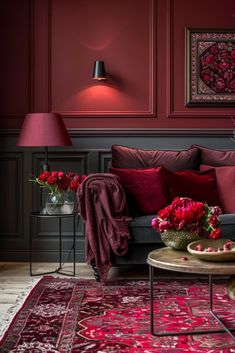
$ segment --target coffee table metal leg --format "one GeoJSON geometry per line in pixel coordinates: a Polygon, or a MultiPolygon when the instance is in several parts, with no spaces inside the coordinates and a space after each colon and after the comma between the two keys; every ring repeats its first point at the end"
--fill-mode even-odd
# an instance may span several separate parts
{"type": "Polygon", "coordinates": [[[154,330],[154,267],[150,265],[149,266],[149,271],[150,293],[150,326],[151,334],[158,337],[170,336],[191,335],[207,334],[214,333],[225,333],[225,332],[229,333],[231,337],[235,340],[235,336],[233,335],[231,331],[235,331],[235,328],[228,329],[221,321],[213,311],[213,294],[212,279],[212,275],[209,275],[209,296],[210,294],[209,302],[209,306],[210,312],[214,318],[218,321],[223,328],[224,329],[220,329],[197,331],[190,331],[172,332],[156,333],[154,330]]]}
{"type": "Polygon", "coordinates": [[[214,313],[213,308],[213,275],[209,275],[209,294],[210,298],[209,307],[211,315],[212,315],[217,322],[223,327],[224,331],[226,331],[235,341],[235,337],[231,331],[232,330],[234,331],[235,329],[230,329],[227,327],[225,325],[219,317],[214,313]]]}

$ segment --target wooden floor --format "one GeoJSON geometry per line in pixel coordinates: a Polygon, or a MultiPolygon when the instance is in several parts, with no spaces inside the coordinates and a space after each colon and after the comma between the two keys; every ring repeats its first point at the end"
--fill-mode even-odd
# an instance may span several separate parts
{"type": "MultiPolygon", "coordinates": [[[[15,304],[17,298],[21,293],[25,292],[32,282],[43,276],[35,276],[31,277],[29,273],[29,263],[0,262],[0,318],[11,306],[15,304]]],[[[132,268],[131,270],[127,268],[112,268],[109,272],[109,279],[118,278],[116,279],[125,278],[147,278],[148,274],[147,268],[138,269],[138,270],[132,268]]],[[[83,263],[76,263],[76,278],[94,279],[93,272],[90,266],[83,263]]],[[[33,272],[45,272],[54,270],[58,265],[51,263],[36,263],[33,268],[33,272]]],[[[65,264],[63,268],[65,272],[73,270],[71,264],[65,264]]],[[[58,274],[54,274],[54,276],[62,276],[58,274]]]]}
{"type": "MultiPolygon", "coordinates": [[[[33,282],[41,278],[43,276],[30,276],[29,267],[29,263],[23,262],[0,262],[0,321],[2,315],[11,307],[16,303],[16,299],[23,293],[29,291],[28,287],[33,284],[33,282]]],[[[122,267],[114,267],[110,269],[108,279],[148,279],[148,266],[126,266],[122,267]]],[[[84,263],[76,263],[76,278],[90,279],[94,279],[92,268],[84,263]]],[[[58,264],[50,263],[33,263],[33,273],[38,273],[51,271],[57,268],[58,264]]],[[[161,278],[172,277],[172,273],[169,271],[160,270],[159,274],[161,278]]],[[[63,266],[63,272],[69,272],[73,270],[72,265],[68,263],[63,266]]],[[[182,277],[182,274],[174,273],[174,280],[178,277],[182,277]]],[[[54,276],[63,276],[58,274],[54,274],[54,276]]],[[[190,277],[194,275],[187,275],[190,277]]]]}

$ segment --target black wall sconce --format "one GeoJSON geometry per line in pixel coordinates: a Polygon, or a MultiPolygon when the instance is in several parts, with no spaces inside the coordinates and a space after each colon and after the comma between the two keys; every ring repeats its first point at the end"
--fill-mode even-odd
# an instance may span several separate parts
{"type": "Polygon", "coordinates": [[[96,60],[94,64],[93,77],[93,79],[100,81],[106,80],[106,75],[104,61],[102,61],[96,60]]]}

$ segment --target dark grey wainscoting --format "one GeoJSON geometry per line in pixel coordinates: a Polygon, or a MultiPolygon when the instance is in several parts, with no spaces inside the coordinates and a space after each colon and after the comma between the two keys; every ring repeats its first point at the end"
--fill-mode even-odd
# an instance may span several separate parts
{"type": "MultiPolygon", "coordinates": [[[[218,149],[235,149],[235,143],[231,140],[232,130],[206,130],[176,129],[172,130],[164,129],[127,129],[123,130],[109,129],[70,129],[69,133],[73,141],[73,147],[67,148],[49,148],[49,162],[53,170],[74,171],[80,174],[86,174],[97,172],[107,172],[111,162],[111,144],[118,144],[136,147],[155,149],[173,149],[178,150],[188,148],[194,143],[218,149]]],[[[1,187],[0,210],[0,261],[29,261],[29,234],[30,228],[29,213],[39,209],[41,202],[45,202],[45,196],[38,186],[29,181],[32,175],[38,175],[44,158],[43,148],[17,148],[16,144],[19,130],[5,130],[0,132],[0,183],[1,187]]],[[[32,231],[34,254],[34,261],[58,261],[58,244],[57,225],[54,220],[45,220],[34,224],[32,231]]],[[[76,228],[76,247],[77,261],[84,261],[84,226],[82,222],[78,222],[76,228]]],[[[67,219],[63,225],[63,246],[67,254],[71,248],[72,240],[72,226],[67,219]]],[[[70,253],[67,260],[71,260],[70,253]]]]}

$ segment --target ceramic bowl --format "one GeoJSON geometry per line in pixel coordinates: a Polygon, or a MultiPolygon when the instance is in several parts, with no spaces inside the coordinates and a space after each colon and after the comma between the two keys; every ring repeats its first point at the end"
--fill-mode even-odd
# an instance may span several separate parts
{"type": "Polygon", "coordinates": [[[231,250],[215,252],[198,251],[194,249],[198,244],[202,245],[204,249],[210,247],[212,247],[216,249],[221,248],[223,248],[223,245],[227,242],[232,240],[226,239],[219,239],[215,240],[207,239],[201,239],[203,240],[198,240],[190,243],[187,247],[188,252],[194,256],[202,260],[209,261],[223,262],[228,261],[235,261],[235,242],[232,241],[233,245],[231,250]]]}

